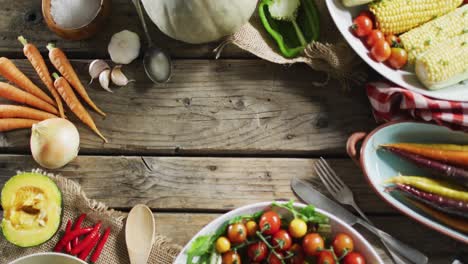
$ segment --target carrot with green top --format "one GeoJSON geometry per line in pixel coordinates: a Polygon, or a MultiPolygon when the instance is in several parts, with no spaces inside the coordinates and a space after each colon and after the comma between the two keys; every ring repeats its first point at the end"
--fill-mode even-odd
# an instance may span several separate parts
{"type": "Polygon", "coordinates": [[[426,178],[422,177],[414,176],[397,176],[388,180],[387,183],[404,184],[414,187],[423,191],[439,195],[445,197],[460,200],[467,202],[468,200],[468,191],[460,186],[456,186],[443,181],[426,178]]]}
{"type": "Polygon", "coordinates": [[[47,47],[49,51],[49,57],[52,63],[55,67],[68,82],[85,101],[91,107],[97,112],[103,116],[107,116],[103,111],[99,109],[91,99],[86,91],[86,90],[65,54],[62,50],[56,47],[53,43],[48,43],[47,47]]]}
{"type": "Polygon", "coordinates": [[[1,104],[0,107],[0,118],[24,118],[43,121],[42,120],[53,118],[57,118],[57,116],[47,112],[27,107],[23,106],[15,105],[7,105],[1,104]]]}
{"type": "Polygon", "coordinates": [[[54,85],[55,87],[64,100],[71,110],[78,118],[107,143],[107,139],[103,136],[96,126],[92,118],[80,102],[74,93],[71,87],[65,78],[61,77],[56,73],[51,74],[55,78],[54,85]]]}
{"type": "Polygon", "coordinates": [[[0,82],[0,97],[23,104],[26,104],[34,107],[48,112],[57,115],[58,111],[50,104],[31,94],[17,88],[7,83],[0,82]]]}
{"type": "Polygon", "coordinates": [[[5,132],[19,129],[30,128],[35,124],[41,121],[37,120],[30,119],[16,118],[6,118],[4,119],[0,119],[0,132],[5,132]]]}
{"type": "Polygon", "coordinates": [[[5,57],[0,57],[0,74],[6,79],[13,83],[20,88],[35,96],[48,103],[55,106],[55,102],[43,91],[30,80],[24,73],[20,71],[12,61],[5,57]]]}
{"type": "Polygon", "coordinates": [[[468,146],[464,146],[443,144],[428,144],[400,143],[393,144],[386,144],[381,147],[387,148],[391,147],[415,154],[428,158],[448,163],[465,167],[468,167],[468,146]]]}
{"type": "Polygon", "coordinates": [[[60,96],[53,85],[53,81],[50,74],[46,64],[42,56],[36,46],[32,44],[27,42],[27,41],[23,36],[19,36],[18,39],[23,45],[23,52],[30,62],[38,75],[42,81],[46,86],[52,95],[54,99],[59,112],[61,118],[65,118],[63,106],[60,96]]]}

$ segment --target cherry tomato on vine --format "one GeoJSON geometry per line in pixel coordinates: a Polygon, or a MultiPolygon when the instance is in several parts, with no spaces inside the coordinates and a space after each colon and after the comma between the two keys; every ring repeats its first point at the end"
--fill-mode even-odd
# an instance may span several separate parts
{"type": "Polygon", "coordinates": [[[222,263],[225,264],[241,264],[241,259],[240,255],[236,252],[232,251],[228,251],[222,255],[222,263]]]}
{"type": "Polygon", "coordinates": [[[296,238],[300,238],[304,236],[307,232],[307,226],[306,222],[301,219],[297,218],[295,218],[290,222],[288,230],[292,237],[296,238]]]}
{"type": "Polygon", "coordinates": [[[216,242],[215,247],[218,253],[224,253],[230,250],[231,245],[229,240],[226,237],[222,236],[216,240],[216,242]]]}
{"type": "Polygon", "coordinates": [[[373,28],[373,22],[369,17],[362,15],[364,16],[359,16],[354,19],[353,22],[352,28],[355,35],[359,37],[363,37],[369,35],[371,32],[373,28]]]}
{"type": "Polygon", "coordinates": [[[271,253],[268,258],[267,261],[267,263],[272,264],[282,264],[282,261],[281,261],[283,257],[283,254],[281,253],[275,253],[277,254],[271,253]],[[279,256],[280,258],[277,257],[279,256]]]}
{"type": "Polygon", "coordinates": [[[338,258],[342,257],[345,252],[352,252],[354,249],[354,243],[352,239],[349,235],[342,233],[338,233],[335,237],[332,243],[332,246],[335,253],[338,258]]]}
{"type": "Polygon", "coordinates": [[[372,32],[367,36],[366,43],[367,46],[370,47],[374,46],[374,44],[381,40],[385,40],[385,37],[383,33],[379,30],[372,30],[372,32]]]}
{"type": "Polygon", "coordinates": [[[240,223],[235,223],[237,224],[233,224],[229,225],[227,232],[228,238],[232,243],[241,243],[245,241],[247,236],[247,230],[244,224],[240,223]]]}
{"type": "Polygon", "coordinates": [[[343,264],[365,264],[366,262],[363,256],[360,254],[356,252],[351,252],[345,256],[343,260],[343,264]]]}
{"type": "Polygon", "coordinates": [[[292,239],[289,233],[285,230],[280,230],[274,234],[272,240],[272,245],[279,251],[285,251],[289,250],[292,244],[292,239]]]}
{"type": "Polygon", "coordinates": [[[260,219],[259,223],[260,231],[265,234],[268,235],[272,235],[279,231],[281,224],[281,220],[279,216],[276,212],[272,211],[268,211],[263,214],[260,219]]]}
{"type": "Polygon", "coordinates": [[[309,256],[315,256],[320,250],[324,249],[324,241],[322,237],[317,233],[311,233],[306,235],[303,239],[302,245],[305,253],[309,256]]]}
{"type": "Polygon", "coordinates": [[[336,262],[333,255],[330,251],[326,250],[319,252],[317,259],[317,264],[335,264],[336,262]]]}
{"type": "Polygon", "coordinates": [[[293,254],[294,255],[290,258],[288,263],[291,264],[304,264],[304,260],[305,258],[304,253],[301,246],[298,244],[296,243],[292,245],[289,251],[289,252],[293,254]]]}
{"type": "Polygon", "coordinates": [[[258,229],[258,226],[256,222],[254,221],[248,221],[245,225],[247,229],[247,235],[250,237],[255,236],[258,229]]]}
{"type": "Polygon", "coordinates": [[[375,43],[371,50],[371,54],[374,60],[381,62],[386,61],[391,55],[391,49],[389,44],[384,40],[380,40],[376,43],[375,43]]]}
{"type": "Polygon", "coordinates": [[[385,36],[385,40],[389,43],[391,47],[396,47],[400,44],[400,40],[397,36],[393,34],[388,34],[390,35],[385,36]]]}
{"type": "Polygon", "coordinates": [[[405,66],[407,62],[408,58],[408,55],[405,49],[401,48],[391,48],[391,54],[388,60],[388,62],[392,68],[397,69],[399,69],[405,66]]]}
{"type": "Polygon", "coordinates": [[[260,241],[261,242],[257,242],[248,246],[247,253],[249,257],[249,259],[253,261],[254,262],[260,262],[264,260],[267,257],[268,249],[265,243],[260,241]]]}

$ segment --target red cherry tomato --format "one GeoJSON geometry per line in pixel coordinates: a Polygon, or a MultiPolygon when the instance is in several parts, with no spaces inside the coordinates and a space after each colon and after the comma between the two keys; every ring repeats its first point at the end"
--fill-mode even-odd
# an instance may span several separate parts
{"type": "Polygon", "coordinates": [[[225,264],[241,264],[241,258],[239,254],[233,251],[228,251],[222,255],[222,263],[225,264]]]}
{"type": "Polygon", "coordinates": [[[310,233],[305,236],[303,240],[303,244],[302,245],[305,253],[309,256],[315,256],[320,250],[324,249],[324,241],[322,237],[317,233],[310,233]]]}
{"type": "Polygon", "coordinates": [[[333,255],[330,251],[326,250],[319,252],[317,259],[317,264],[334,264],[336,263],[333,255]]]}
{"type": "Polygon", "coordinates": [[[253,261],[254,262],[260,262],[264,260],[267,257],[268,249],[265,243],[263,242],[256,242],[256,243],[249,245],[248,250],[247,248],[247,253],[249,257],[249,259],[253,261]]]}
{"type": "Polygon", "coordinates": [[[273,254],[270,254],[267,260],[267,263],[272,264],[282,264],[281,258],[280,260],[277,256],[278,255],[282,258],[283,258],[283,254],[281,253],[275,253],[277,254],[271,253],[273,254]]]}
{"type": "Polygon", "coordinates": [[[365,16],[369,18],[370,18],[373,22],[375,17],[373,13],[368,10],[363,10],[357,15],[360,16],[365,16]]]}
{"type": "Polygon", "coordinates": [[[388,34],[390,35],[385,36],[385,40],[389,43],[391,47],[398,47],[396,46],[400,45],[400,40],[397,36],[393,34],[388,34]]]}
{"type": "Polygon", "coordinates": [[[360,254],[356,252],[350,252],[352,253],[348,253],[343,260],[343,264],[365,264],[366,262],[363,256],[360,254]]]}
{"type": "Polygon", "coordinates": [[[371,19],[369,17],[365,16],[357,16],[353,21],[352,29],[353,29],[355,35],[359,37],[363,37],[369,35],[371,32],[373,28],[373,23],[371,19]]]}
{"type": "Polygon", "coordinates": [[[391,49],[389,44],[384,40],[379,40],[371,49],[371,55],[375,61],[382,62],[387,60],[391,55],[391,49]]]}
{"type": "Polygon", "coordinates": [[[372,32],[367,36],[366,43],[367,47],[371,47],[375,45],[374,44],[381,40],[384,40],[385,38],[384,34],[379,30],[372,30],[372,32]]]}
{"type": "Polygon", "coordinates": [[[227,232],[228,238],[230,242],[236,244],[241,243],[245,241],[247,236],[247,230],[244,224],[238,223],[237,224],[233,224],[229,225],[227,232]]]}
{"type": "Polygon", "coordinates": [[[279,231],[281,224],[281,220],[279,216],[276,212],[272,211],[264,212],[260,219],[259,223],[260,231],[265,234],[268,235],[272,235],[279,231]]]}
{"type": "Polygon", "coordinates": [[[289,251],[289,252],[293,254],[294,255],[290,258],[288,263],[291,264],[304,264],[304,260],[305,258],[304,253],[301,246],[298,244],[296,243],[292,245],[289,251]]]}
{"type": "Polygon", "coordinates": [[[332,243],[332,246],[335,253],[338,258],[340,258],[346,252],[352,252],[354,249],[354,243],[352,239],[349,235],[342,233],[338,233],[335,237],[332,243]]]}
{"type": "Polygon", "coordinates": [[[290,249],[292,244],[292,239],[289,233],[285,230],[280,230],[274,234],[272,239],[272,243],[275,248],[279,251],[286,251],[290,249]]]}
{"type": "Polygon", "coordinates": [[[405,49],[401,48],[391,48],[391,54],[388,60],[388,62],[392,68],[397,69],[399,69],[405,66],[407,62],[408,58],[408,55],[405,49]]]}

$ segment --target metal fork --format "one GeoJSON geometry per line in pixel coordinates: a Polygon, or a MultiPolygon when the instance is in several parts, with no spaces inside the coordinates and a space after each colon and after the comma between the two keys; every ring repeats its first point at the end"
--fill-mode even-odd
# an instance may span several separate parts
{"type": "MultiPolygon", "coordinates": [[[[375,227],[373,223],[369,220],[363,212],[357,205],[354,199],[353,193],[349,187],[339,178],[335,172],[325,160],[324,158],[320,157],[319,161],[315,163],[314,168],[317,174],[327,189],[332,195],[336,200],[343,204],[351,205],[371,226],[375,227]]],[[[423,254],[415,249],[409,247],[402,243],[398,241],[400,245],[399,249],[394,248],[393,246],[383,240],[381,235],[377,233],[381,240],[388,250],[392,257],[396,263],[408,263],[394,251],[397,250],[403,255],[415,263],[420,263],[420,260],[425,258],[427,264],[427,257],[423,254]],[[414,257],[415,254],[420,256],[414,257]]],[[[396,241],[396,239],[392,238],[396,241]]]]}

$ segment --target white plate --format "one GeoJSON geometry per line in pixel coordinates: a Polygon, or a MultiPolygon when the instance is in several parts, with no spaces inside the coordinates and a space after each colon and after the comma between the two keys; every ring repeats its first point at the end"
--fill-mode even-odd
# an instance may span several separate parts
{"type": "Polygon", "coordinates": [[[413,70],[408,68],[400,70],[394,70],[383,63],[379,63],[373,60],[369,55],[369,51],[359,38],[355,37],[350,30],[353,18],[357,16],[360,11],[367,9],[367,5],[365,5],[349,8],[342,5],[342,0],[325,0],[330,14],[337,27],[346,40],[356,53],[374,69],[384,77],[400,86],[409,90],[414,91],[427,96],[439,99],[458,101],[468,101],[468,81],[448,87],[444,89],[433,91],[427,90],[419,81],[413,70]]]}
{"type": "MultiPolygon", "coordinates": [[[[186,253],[195,239],[200,236],[205,235],[212,234],[227,221],[228,221],[236,216],[256,213],[265,209],[271,206],[271,202],[263,202],[245,206],[229,212],[217,218],[211,222],[195,235],[183,249],[174,262],[177,264],[185,264],[187,261],[187,257],[186,253]]],[[[315,209],[320,213],[327,216],[330,220],[333,234],[344,232],[350,235],[353,239],[356,251],[360,252],[365,257],[368,264],[382,264],[384,263],[373,248],[357,231],[333,215],[320,209],[315,209]]],[[[306,205],[299,203],[295,203],[294,206],[300,208],[306,205]]]]}
{"type": "Polygon", "coordinates": [[[50,252],[46,252],[48,253],[38,253],[22,257],[10,263],[11,264],[87,264],[87,263],[73,256],[60,253],[50,252]]]}

